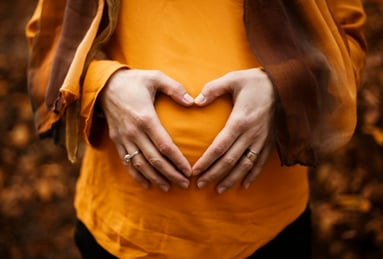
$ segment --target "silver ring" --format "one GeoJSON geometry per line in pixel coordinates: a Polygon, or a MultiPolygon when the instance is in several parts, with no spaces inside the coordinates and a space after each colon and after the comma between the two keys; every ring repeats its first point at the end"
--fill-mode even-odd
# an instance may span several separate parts
{"type": "Polygon", "coordinates": [[[256,160],[259,154],[259,153],[256,152],[249,149],[248,150],[245,155],[246,159],[247,158],[254,163],[256,160]]]}
{"type": "Polygon", "coordinates": [[[140,153],[140,150],[136,150],[136,151],[130,154],[128,152],[124,157],[124,161],[127,163],[129,163],[133,157],[140,153]]]}

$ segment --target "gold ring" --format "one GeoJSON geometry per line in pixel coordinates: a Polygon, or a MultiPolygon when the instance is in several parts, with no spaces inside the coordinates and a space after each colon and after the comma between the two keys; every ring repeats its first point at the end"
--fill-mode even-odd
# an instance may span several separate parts
{"type": "Polygon", "coordinates": [[[136,150],[136,151],[130,154],[128,152],[124,157],[124,161],[127,163],[129,163],[133,157],[140,153],[140,150],[136,150]]]}
{"type": "Polygon", "coordinates": [[[249,149],[248,150],[245,155],[246,159],[247,158],[254,163],[256,160],[258,156],[258,153],[249,149]]]}

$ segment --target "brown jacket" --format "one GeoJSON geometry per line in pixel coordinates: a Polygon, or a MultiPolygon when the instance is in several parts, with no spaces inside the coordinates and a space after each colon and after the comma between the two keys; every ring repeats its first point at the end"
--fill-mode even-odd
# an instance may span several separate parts
{"type": "MultiPolygon", "coordinates": [[[[244,23],[250,44],[254,53],[273,83],[278,101],[275,114],[275,132],[281,164],[290,165],[298,163],[306,165],[314,165],[325,156],[346,143],[352,136],[356,122],[356,94],[364,64],[366,46],[362,30],[365,18],[360,0],[274,0],[244,0],[244,23]],[[311,16],[314,11],[319,15],[311,16]]],[[[115,26],[119,7],[119,0],[40,0],[33,17],[27,27],[27,37],[29,41],[30,53],[28,76],[28,89],[31,97],[37,131],[42,136],[49,136],[59,139],[64,135],[70,160],[75,160],[80,136],[79,102],[82,90],[81,85],[88,64],[112,34],[115,26]],[[64,125],[65,131],[59,130],[64,125]]]]}

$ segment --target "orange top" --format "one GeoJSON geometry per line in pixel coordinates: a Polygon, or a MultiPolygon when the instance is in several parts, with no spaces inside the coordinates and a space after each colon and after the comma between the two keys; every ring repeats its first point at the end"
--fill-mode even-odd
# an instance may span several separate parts
{"type": "MultiPolygon", "coordinates": [[[[199,191],[194,180],[189,190],[173,187],[167,194],[156,188],[144,189],[130,177],[122,163],[106,131],[102,131],[98,145],[87,148],[77,189],[75,204],[79,218],[85,223],[100,244],[112,253],[121,258],[244,258],[269,241],[298,216],[308,204],[308,186],[306,168],[298,166],[281,168],[278,155],[274,152],[263,172],[248,191],[238,185],[222,195],[217,195],[213,184],[199,191]]],[[[250,49],[244,30],[242,0],[180,1],[159,0],[155,1],[143,0],[137,1],[121,0],[121,12],[115,36],[108,47],[109,55],[114,61],[96,61],[91,64],[85,81],[83,98],[86,105],[82,109],[82,113],[87,119],[86,132],[90,131],[91,112],[95,97],[112,73],[122,66],[139,69],[158,69],[181,83],[192,96],[196,96],[206,83],[230,71],[245,69],[259,66],[250,49]]],[[[223,97],[207,107],[201,108],[196,107],[188,108],[181,107],[165,96],[159,96],[155,103],[160,119],[174,141],[192,164],[197,160],[223,127],[232,109],[231,98],[223,97]]]]}

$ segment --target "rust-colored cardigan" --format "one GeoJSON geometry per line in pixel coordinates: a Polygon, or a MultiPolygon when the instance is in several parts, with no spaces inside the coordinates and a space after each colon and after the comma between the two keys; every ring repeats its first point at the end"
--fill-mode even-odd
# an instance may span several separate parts
{"type": "MultiPolygon", "coordinates": [[[[244,23],[250,44],[257,59],[262,65],[272,81],[276,91],[277,103],[275,115],[275,127],[276,141],[282,165],[292,165],[297,163],[305,165],[315,165],[326,155],[345,144],[352,136],[356,122],[356,93],[364,63],[366,45],[362,30],[365,19],[360,0],[327,1],[323,0],[244,0],[244,23]],[[310,13],[319,9],[323,14],[323,20],[312,20],[310,13]],[[332,13],[335,9],[340,15],[340,20],[335,22],[332,13]],[[345,9],[356,7],[352,16],[345,16],[351,12],[345,9]]],[[[31,97],[37,131],[42,136],[51,136],[57,139],[64,135],[70,160],[75,160],[80,136],[79,102],[82,90],[81,83],[88,64],[95,57],[103,42],[107,41],[113,32],[116,22],[119,6],[119,0],[40,0],[34,16],[39,18],[28,24],[27,32],[30,48],[30,54],[28,76],[28,89],[31,97]],[[66,125],[64,133],[58,129],[66,125]]]]}

